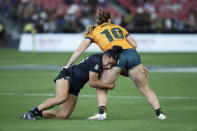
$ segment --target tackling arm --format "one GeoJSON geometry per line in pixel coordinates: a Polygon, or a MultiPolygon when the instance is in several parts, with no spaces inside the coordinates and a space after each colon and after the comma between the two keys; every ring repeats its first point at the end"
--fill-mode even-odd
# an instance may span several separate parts
{"type": "Polygon", "coordinates": [[[98,78],[99,78],[99,74],[94,72],[89,71],[89,86],[96,88],[105,89],[113,89],[114,88],[114,84],[113,83],[109,84],[110,83],[105,83],[101,82],[98,78]]]}

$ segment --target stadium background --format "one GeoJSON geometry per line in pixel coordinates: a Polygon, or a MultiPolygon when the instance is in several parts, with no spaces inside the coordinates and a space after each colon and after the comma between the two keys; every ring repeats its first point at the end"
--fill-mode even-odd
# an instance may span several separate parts
{"type": "MultiPolygon", "coordinates": [[[[97,108],[95,94],[95,89],[91,88],[87,85],[83,89],[79,98],[76,109],[68,120],[61,120],[39,119],[36,122],[20,120],[19,115],[23,112],[40,103],[45,99],[54,95],[54,85],[53,80],[59,72],[60,67],[65,65],[72,53],[70,52],[36,52],[36,50],[25,52],[18,51],[21,38],[24,33],[31,36],[44,34],[51,35],[56,35],[81,34],[87,25],[96,23],[94,22],[96,9],[103,8],[112,13],[112,22],[123,26],[131,33],[135,35],[150,35],[153,37],[159,35],[163,36],[167,35],[170,39],[176,35],[187,37],[185,38],[196,37],[197,29],[197,0],[0,0],[0,130],[4,131],[17,130],[93,130],[141,130],[154,131],[158,130],[165,131],[167,130],[172,131],[176,130],[183,131],[197,131],[197,91],[196,87],[197,83],[197,51],[165,52],[158,52],[150,53],[140,52],[141,60],[149,69],[149,82],[152,89],[158,94],[161,105],[167,115],[168,119],[164,121],[157,120],[154,113],[143,97],[136,89],[133,82],[127,78],[120,77],[116,83],[116,88],[108,93],[108,120],[101,122],[86,121],[87,117],[97,112],[97,108]]],[[[87,52],[81,56],[77,63],[85,57],[95,52],[87,52]]],[[[197,42],[195,38],[192,42],[192,48],[197,49],[197,42]]],[[[190,46],[190,42],[185,44],[190,46]]],[[[173,43],[167,43],[173,46],[173,43]]],[[[146,46],[142,44],[139,46],[146,46]]]]}

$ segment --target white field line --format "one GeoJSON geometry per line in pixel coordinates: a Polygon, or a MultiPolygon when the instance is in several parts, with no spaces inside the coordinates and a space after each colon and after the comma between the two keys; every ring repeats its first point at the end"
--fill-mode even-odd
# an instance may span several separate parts
{"type": "MultiPolygon", "coordinates": [[[[47,94],[35,93],[26,93],[22,94],[16,93],[0,93],[0,96],[47,96],[51,97],[56,95],[55,94],[45,93],[47,94]]],[[[159,96],[159,99],[170,99],[185,100],[190,100],[192,99],[197,100],[197,97],[185,96],[159,96]]],[[[125,99],[146,99],[142,96],[111,96],[109,95],[106,97],[110,98],[125,99]]],[[[96,98],[96,95],[90,95],[86,94],[88,95],[79,95],[79,97],[86,98],[96,98]]]]}
{"type": "MultiPolygon", "coordinates": [[[[56,65],[45,65],[29,64],[26,64],[22,65],[0,65],[0,70],[60,70],[61,67],[56,65]]],[[[180,66],[147,66],[150,72],[180,72],[193,73],[197,73],[197,67],[195,66],[184,67],[180,66]]]]}

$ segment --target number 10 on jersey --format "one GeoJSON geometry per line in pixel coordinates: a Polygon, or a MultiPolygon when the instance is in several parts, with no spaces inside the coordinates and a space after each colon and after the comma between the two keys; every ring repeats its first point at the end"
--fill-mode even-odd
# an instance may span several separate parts
{"type": "Polygon", "coordinates": [[[103,32],[101,32],[101,34],[105,34],[108,40],[111,42],[114,40],[113,38],[112,35],[117,39],[121,39],[124,38],[124,36],[121,29],[117,27],[111,29],[111,33],[110,33],[110,31],[107,29],[104,30],[103,32]],[[111,34],[113,34],[111,35],[111,34]]]}

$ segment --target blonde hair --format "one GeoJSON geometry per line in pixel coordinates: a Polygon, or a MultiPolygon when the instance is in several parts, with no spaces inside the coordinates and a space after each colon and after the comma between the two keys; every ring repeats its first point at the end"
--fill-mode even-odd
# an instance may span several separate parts
{"type": "MultiPolygon", "coordinates": [[[[97,25],[100,25],[106,22],[108,22],[109,19],[111,19],[111,16],[109,12],[102,10],[104,9],[99,9],[98,11],[97,9],[96,21],[97,25]]],[[[89,25],[88,27],[87,25],[86,32],[85,30],[84,35],[87,35],[91,33],[96,26],[94,25],[89,25]]]]}
{"type": "Polygon", "coordinates": [[[84,32],[84,36],[85,36],[91,33],[96,26],[94,25],[89,25],[86,27],[86,31],[84,32]]]}

